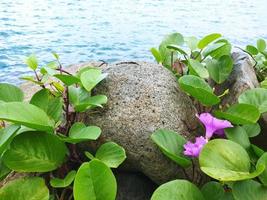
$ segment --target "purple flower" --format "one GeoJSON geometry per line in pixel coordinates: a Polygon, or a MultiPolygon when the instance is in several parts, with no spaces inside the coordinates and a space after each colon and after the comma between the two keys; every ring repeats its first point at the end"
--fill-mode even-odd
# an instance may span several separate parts
{"type": "Polygon", "coordinates": [[[199,115],[197,115],[197,116],[200,121],[204,124],[206,131],[206,139],[208,139],[210,138],[215,134],[222,136],[224,135],[224,130],[222,129],[233,127],[233,126],[229,121],[225,120],[221,120],[214,117],[209,113],[203,113],[199,115]]]}
{"type": "Polygon", "coordinates": [[[194,157],[198,157],[201,151],[204,146],[208,141],[207,139],[206,139],[202,136],[198,137],[195,138],[195,143],[193,143],[189,141],[184,145],[184,155],[194,157]]]}

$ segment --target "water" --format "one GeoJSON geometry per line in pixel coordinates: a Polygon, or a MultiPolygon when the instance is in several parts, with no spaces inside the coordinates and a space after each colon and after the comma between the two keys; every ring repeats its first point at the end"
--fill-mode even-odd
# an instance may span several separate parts
{"type": "Polygon", "coordinates": [[[261,0],[147,0],[26,0],[0,0],[0,81],[11,82],[17,81],[18,77],[29,72],[23,63],[24,57],[34,52],[42,61],[52,61],[51,51],[58,52],[64,65],[92,60],[104,60],[108,62],[113,62],[123,60],[137,60],[154,61],[148,49],[158,45],[164,35],[176,31],[188,36],[201,36],[213,32],[219,32],[232,41],[236,45],[243,46],[249,43],[254,43],[258,37],[267,39],[267,0],[261,0]]]}

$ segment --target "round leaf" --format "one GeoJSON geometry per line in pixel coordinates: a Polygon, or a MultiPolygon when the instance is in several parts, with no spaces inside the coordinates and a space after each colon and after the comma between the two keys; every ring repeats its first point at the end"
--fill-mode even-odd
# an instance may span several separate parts
{"type": "Polygon", "coordinates": [[[202,187],[201,191],[204,196],[206,200],[234,200],[231,192],[225,192],[225,191],[222,184],[219,183],[214,181],[212,181],[207,183],[202,187]]]}
{"type": "Polygon", "coordinates": [[[162,185],[158,188],[156,190],[153,194],[151,200],[204,200],[204,198],[202,194],[198,188],[193,184],[190,182],[186,180],[175,180],[166,183],[162,185]]]}
{"type": "Polygon", "coordinates": [[[76,171],[74,170],[73,170],[69,172],[64,179],[54,178],[50,180],[50,185],[55,188],[64,188],[70,186],[73,181],[76,175],[76,171]]]}
{"type": "Polygon", "coordinates": [[[220,84],[224,82],[228,77],[232,71],[233,66],[233,62],[231,57],[227,55],[221,57],[217,60],[214,59],[207,61],[206,65],[210,76],[216,83],[220,84]]]}
{"type": "Polygon", "coordinates": [[[26,58],[25,62],[28,66],[30,68],[33,70],[36,70],[38,66],[38,61],[35,55],[33,54],[31,55],[30,56],[26,58]]]}
{"type": "Polygon", "coordinates": [[[54,126],[54,121],[51,120],[43,110],[33,105],[27,103],[21,102],[12,102],[8,103],[1,103],[0,106],[0,119],[12,122],[26,126],[35,129],[43,131],[52,131],[54,126]]]}
{"type": "Polygon", "coordinates": [[[97,151],[95,157],[96,158],[100,160],[104,163],[109,167],[112,168],[116,168],[126,159],[126,155],[125,151],[122,147],[117,144],[113,142],[108,142],[106,143],[101,145],[99,149],[97,151]]]}
{"type": "Polygon", "coordinates": [[[199,61],[191,59],[189,59],[189,69],[191,73],[191,74],[196,75],[202,78],[206,78],[205,79],[209,77],[209,74],[207,70],[204,65],[199,62],[199,61]]]}
{"type": "Polygon", "coordinates": [[[186,36],[185,41],[187,45],[190,49],[192,51],[196,49],[197,49],[198,41],[198,39],[197,38],[193,36],[194,37],[187,37],[186,36]]]}
{"type": "Polygon", "coordinates": [[[212,140],[205,145],[200,154],[199,161],[201,169],[204,173],[215,179],[222,181],[235,181],[253,178],[257,176],[263,172],[264,168],[262,165],[254,172],[250,174],[250,160],[249,156],[244,148],[238,144],[229,140],[221,139],[212,140]]]}
{"type": "Polygon", "coordinates": [[[215,43],[207,47],[203,52],[203,56],[206,57],[212,54],[213,54],[217,53],[215,52],[227,45],[226,43],[222,42],[218,43],[215,43]]]}
{"type": "Polygon", "coordinates": [[[175,132],[167,130],[161,129],[160,129],[156,131],[151,135],[151,138],[155,144],[157,144],[160,149],[163,153],[165,155],[178,164],[183,167],[187,167],[191,165],[191,161],[186,157],[183,154],[184,148],[183,146],[186,142],[185,138],[183,137],[179,134],[175,132]]]}
{"type": "Polygon", "coordinates": [[[243,148],[248,149],[250,146],[250,142],[248,136],[246,132],[243,128],[239,126],[234,126],[236,127],[226,129],[224,130],[226,134],[227,138],[241,145],[243,148]]]}
{"type": "Polygon", "coordinates": [[[210,34],[204,37],[204,38],[199,41],[198,46],[199,49],[203,49],[204,48],[209,44],[215,40],[221,37],[222,35],[218,33],[212,33],[214,34],[210,34]]]}
{"type": "Polygon", "coordinates": [[[152,54],[158,63],[161,63],[162,61],[161,55],[159,51],[155,48],[151,48],[150,50],[152,54]]]}
{"type": "Polygon", "coordinates": [[[259,183],[253,180],[249,180],[245,181],[239,182],[234,183],[233,188],[233,195],[235,199],[236,200],[266,200],[267,198],[267,189],[259,183]]]}
{"type": "Polygon", "coordinates": [[[255,88],[246,91],[239,96],[238,101],[240,103],[248,104],[253,105],[259,109],[260,113],[262,113],[267,112],[267,89],[261,88],[255,88]]]}
{"type": "Polygon", "coordinates": [[[15,137],[10,145],[10,149],[9,149],[4,153],[3,158],[4,164],[11,169],[20,172],[46,172],[51,171],[59,167],[63,162],[65,158],[66,152],[67,154],[67,149],[64,143],[58,139],[55,135],[41,132],[25,132],[15,137]]]}
{"type": "Polygon", "coordinates": [[[257,48],[259,52],[263,52],[266,48],[266,43],[264,39],[258,39],[257,42],[257,48]]]}
{"type": "Polygon", "coordinates": [[[250,54],[254,55],[257,55],[258,53],[258,52],[257,48],[251,45],[247,45],[246,48],[246,52],[247,50],[250,54]]]}
{"type": "Polygon", "coordinates": [[[108,168],[105,164],[98,160],[93,160],[88,163],[83,163],[80,167],[76,175],[76,177],[74,181],[74,186],[73,191],[75,200],[114,200],[116,196],[117,188],[116,180],[110,168],[108,168]]]}
{"type": "Polygon", "coordinates": [[[23,101],[24,95],[21,89],[13,85],[5,83],[0,83],[0,101],[9,102],[19,102],[23,101]]]}
{"type": "Polygon", "coordinates": [[[39,177],[33,177],[31,178],[22,178],[11,181],[5,185],[0,189],[0,199],[3,200],[48,200],[49,198],[49,191],[45,184],[45,180],[39,177]]]}
{"type": "Polygon", "coordinates": [[[212,88],[202,79],[196,76],[190,75],[185,75],[180,78],[179,81],[180,88],[187,93],[194,97],[198,100],[203,104],[207,106],[218,104],[220,101],[219,97],[216,96],[213,92],[212,88]]]}
{"type": "Polygon", "coordinates": [[[10,143],[11,143],[12,139],[13,139],[20,128],[20,126],[16,125],[11,125],[5,128],[6,129],[1,129],[0,132],[0,155],[2,155],[2,154],[7,148],[10,143]]]}
{"type": "Polygon", "coordinates": [[[220,111],[216,111],[215,113],[217,117],[220,117],[230,121],[235,124],[252,124],[257,122],[260,116],[260,112],[259,111],[255,106],[247,104],[235,104],[228,108],[227,111],[224,112],[220,111]]]}
{"type": "Polygon", "coordinates": [[[265,169],[263,173],[258,176],[260,177],[258,177],[263,184],[263,185],[267,186],[267,153],[264,153],[259,159],[257,162],[256,168],[257,167],[259,167],[259,165],[264,165],[265,167],[265,169]]]}
{"type": "Polygon", "coordinates": [[[171,45],[167,45],[167,48],[171,50],[176,51],[184,55],[187,55],[187,53],[177,45],[173,44],[169,44],[171,45]]]}
{"type": "Polygon", "coordinates": [[[90,92],[96,85],[104,79],[106,78],[107,74],[102,74],[100,69],[88,69],[88,70],[82,73],[80,78],[83,86],[86,90],[90,92]]]}
{"type": "Polygon", "coordinates": [[[80,82],[80,79],[72,75],[59,74],[55,74],[54,77],[55,77],[61,81],[66,85],[69,86],[80,82]]]}
{"type": "Polygon", "coordinates": [[[253,124],[247,124],[242,126],[242,127],[246,132],[249,138],[250,137],[254,137],[258,135],[261,131],[261,128],[259,124],[257,123],[253,124]]]}

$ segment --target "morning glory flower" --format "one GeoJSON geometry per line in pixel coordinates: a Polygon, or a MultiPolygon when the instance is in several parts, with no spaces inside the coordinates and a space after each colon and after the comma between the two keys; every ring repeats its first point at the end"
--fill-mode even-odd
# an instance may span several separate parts
{"type": "Polygon", "coordinates": [[[198,157],[201,151],[204,146],[208,141],[207,139],[206,139],[202,136],[198,137],[195,138],[195,143],[193,143],[189,141],[184,145],[185,150],[184,151],[184,155],[194,157],[198,157]]]}
{"type": "Polygon", "coordinates": [[[196,115],[200,121],[204,124],[206,131],[206,139],[208,139],[210,138],[215,134],[222,136],[224,135],[224,129],[227,128],[233,127],[233,126],[229,121],[225,120],[218,119],[214,117],[209,113],[203,113],[199,115],[196,115]]]}

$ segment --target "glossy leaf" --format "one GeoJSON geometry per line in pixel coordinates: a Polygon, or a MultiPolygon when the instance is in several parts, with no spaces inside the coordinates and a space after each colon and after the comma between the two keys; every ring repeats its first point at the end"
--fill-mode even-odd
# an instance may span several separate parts
{"type": "Polygon", "coordinates": [[[38,66],[38,62],[36,56],[33,54],[31,55],[30,56],[26,58],[25,62],[28,66],[30,68],[33,70],[36,70],[38,66]]]}
{"type": "Polygon", "coordinates": [[[68,86],[79,83],[80,81],[80,79],[72,75],[59,74],[55,74],[54,77],[55,77],[61,81],[66,85],[68,86]]]}
{"type": "Polygon", "coordinates": [[[261,113],[267,112],[267,89],[261,88],[256,88],[248,90],[247,90],[240,95],[238,99],[238,102],[241,103],[253,105],[258,108],[261,113]]]}
{"type": "Polygon", "coordinates": [[[95,95],[97,96],[92,96],[87,98],[87,99],[82,102],[80,102],[74,106],[75,110],[75,111],[79,112],[83,112],[89,109],[96,107],[103,107],[102,104],[106,104],[108,100],[106,96],[104,95],[95,95]]]}
{"type": "Polygon", "coordinates": [[[199,62],[199,61],[191,59],[189,59],[189,63],[188,63],[189,65],[188,66],[191,73],[192,74],[200,77],[205,79],[209,77],[209,74],[207,70],[204,65],[199,62]]]}
{"type": "Polygon", "coordinates": [[[212,88],[202,79],[196,76],[190,75],[185,75],[180,78],[179,81],[180,88],[187,93],[194,97],[198,100],[203,104],[209,106],[214,105],[219,103],[220,101],[219,97],[218,97],[214,94],[212,88]]]}
{"type": "Polygon", "coordinates": [[[63,103],[61,98],[52,96],[52,95],[48,89],[42,89],[34,94],[30,101],[30,104],[34,105],[40,108],[46,112],[50,118],[54,119],[55,121],[59,121],[62,115],[62,111],[63,103]]]}
{"type": "Polygon", "coordinates": [[[218,59],[223,56],[226,55],[230,56],[231,52],[232,46],[228,41],[224,39],[219,39],[221,40],[218,40],[214,43],[225,43],[225,45],[223,45],[215,50],[211,53],[210,54],[211,57],[217,59],[218,59]]]}
{"type": "Polygon", "coordinates": [[[7,167],[5,166],[1,159],[0,160],[0,181],[1,181],[12,171],[7,167]]]}
{"type": "Polygon", "coordinates": [[[257,42],[257,48],[259,52],[263,52],[266,48],[266,43],[264,39],[258,39],[257,42]]]}
{"type": "Polygon", "coordinates": [[[235,199],[236,200],[266,200],[267,198],[267,189],[259,183],[253,180],[245,180],[247,181],[243,181],[234,183],[233,188],[233,195],[235,199]]]}
{"type": "Polygon", "coordinates": [[[185,41],[187,45],[190,49],[192,51],[196,50],[198,45],[198,39],[196,37],[192,36],[193,37],[187,37],[186,36],[185,41]]]}
{"type": "Polygon", "coordinates": [[[115,200],[117,189],[116,180],[110,168],[109,168],[102,162],[98,160],[93,160],[88,163],[83,163],[78,170],[76,177],[74,181],[74,186],[73,190],[74,198],[76,200],[115,200]]]}
{"type": "Polygon", "coordinates": [[[96,85],[104,79],[106,78],[107,74],[102,74],[100,69],[90,69],[82,73],[80,78],[83,86],[86,90],[90,92],[96,85]]]}
{"type": "Polygon", "coordinates": [[[54,121],[50,119],[44,111],[36,106],[27,103],[21,102],[12,102],[8,103],[1,103],[0,106],[0,119],[8,121],[22,125],[38,130],[45,131],[52,131],[54,126],[54,121]]]}
{"type": "Polygon", "coordinates": [[[230,107],[224,112],[220,111],[215,111],[216,116],[219,117],[226,119],[235,124],[252,124],[257,122],[260,116],[260,112],[259,111],[255,106],[247,104],[235,104],[230,107]]]}
{"type": "Polygon", "coordinates": [[[244,128],[239,126],[234,126],[236,127],[226,129],[224,130],[226,135],[228,139],[237,143],[241,145],[243,148],[248,149],[250,147],[250,143],[249,138],[244,128]]]}
{"type": "Polygon", "coordinates": [[[257,162],[256,168],[257,167],[261,166],[259,165],[264,165],[265,167],[265,169],[263,173],[258,176],[260,177],[258,177],[264,186],[267,186],[267,153],[264,153],[259,159],[257,162]]]}
{"type": "Polygon", "coordinates": [[[251,144],[252,149],[257,156],[260,157],[265,153],[265,151],[259,147],[253,144],[251,144]]]}
{"type": "Polygon", "coordinates": [[[101,145],[97,151],[95,157],[96,158],[100,160],[104,163],[109,167],[112,168],[116,168],[126,159],[126,155],[125,151],[122,147],[117,144],[113,142],[108,142],[106,143],[101,145]]]}
{"type": "Polygon", "coordinates": [[[3,152],[7,149],[12,140],[13,139],[20,128],[20,126],[16,125],[11,125],[5,128],[6,129],[1,129],[0,132],[0,156],[1,156],[3,152]]]}
{"type": "Polygon", "coordinates": [[[101,133],[101,129],[99,127],[95,126],[87,126],[84,124],[80,122],[77,122],[71,126],[69,133],[69,137],[67,137],[63,135],[61,135],[61,140],[65,141],[66,142],[75,144],[81,142],[91,140],[95,140],[99,137],[101,133]]]}
{"type": "Polygon", "coordinates": [[[67,149],[64,143],[58,139],[55,135],[42,132],[26,132],[21,134],[20,134],[14,138],[10,145],[10,149],[9,149],[4,153],[3,158],[4,164],[11,169],[20,172],[46,172],[51,171],[59,167],[63,162],[65,158],[66,152],[67,154],[67,149]]]}
{"type": "Polygon", "coordinates": [[[224,82],[228,77],[232,71],[233,66],[233,62],[231,57],[229,56],[223,56],[218,59],[219,60],[214,59],[207,61],[206,65],[210,76],[216,83],[220,84],[224,82]]]}
{"type": "Polygon", "coordinates": [[[250,137],[254,137],[258,135],[261,131],[261,128],[259,124],[257,123],[253,124],[246,124],[241,127],[246,131],[246,132],[249,138],[250,137]]]}
{"type": "Polygon", "coordinates": [[[176,51],[184,55],[187,55],[187,53],[181,48],[177,45],[173,44],[169,44],[171,45],[167,45],[166,47],[171,50],[176,51]]]}
{"type": "Polygon", "coordinates": [[[190,182],[186,180],[175,180],[166,183],[157,188],[154,192],[151,198],[151,200],[198,200],[204,200],[204,198],[202,194],[198,188],[193,184],[190,182]]]}
{"type": "Polygon", "coordinates": [[[21,89],[13,85],[5,83],[0,83],[0,101],[9,102],[14,102],[18,101],[19,102],[23,101],[24,95],[21,89]]]}
{"type": "Polygon", "coordinates": [[[157,63],[162,63],[162,58],[160,52],[155,48],[151,48],[150,50],[155,59],[156,59],[157,63]]]}
{"type": "Polygon", "coordinates": [[[76,171],[74,170],[71,171],[66,175],[64,179],[54,178],[50,180],[50,185],[55,188],[64,188],[70,186],[71,184],[74,180],[76,175],[76,171]]]}
{"type": "Polygon", "coordinates": [[[191,160],[186,157],[185,157],[183,153],[184,149],[183,145],[186,143],[186,139],[179,134],[175,132],[163,129],[160,129],[156,131],[151,135],[151,138],[156,145],[157,143],[157,145],[163,153],[165,155],[179,165],[183,167],[189,167],[191,164],[191,160]]]}
{"type": "Polygon", "coordinates": [[[204,38],[199,41],[198,46],[199,49],[203,49],[204,48],[209,44],[222,36],[223,35],[216,33],[212,33],[214,34],[210,34],[204,37],[204,38]]]}
{"type": "Polygon", "coordinates": [[[258,53],[258,52],[257,48],[251,45],[247,45],[246,48],[246,52],[247,50],[250,54],[254,55],[257,55],[258,53]]]}
{"type": "Polygon", "coordinates": [[[203,52],[203,56],[206,57],[212,54],[213,54],[221,48],[227,44],[223,42],[220,43],[215,43],[211,45],[208,46],[203,52]]]}
{"type": "Polygon", "coordinates": [[[45,182],[43,178],[37,177],[33,177],[29,178],[21,178],[11,181],[3,186],[0,190],[0,199],[3,200],[48,200],[49,198],[49,191],[45,184],[45,182]]]}
{"type": "Polygon", "coordinates": [[[202,187],[201,191],[203,195],[206,200],[234,200],[233,195],[232,197],[232,192],[225,192],[224,188],[222,184],[214,181],[212,181],[207,183],[202,187]]]}
{"type": "Polygon", "coordinates": [[[215,139],[210,141],[205,145],[200,154],[199,161],[201,169],[203,172],[211,177],[220,181],[235,181],[254,178],[255,177],[262,173],[266,166],[260,165],[254,172],[250,173],[250,160],[249,156],[244,148],[238,144],[229,140],[221,139],[215,139]]]}

